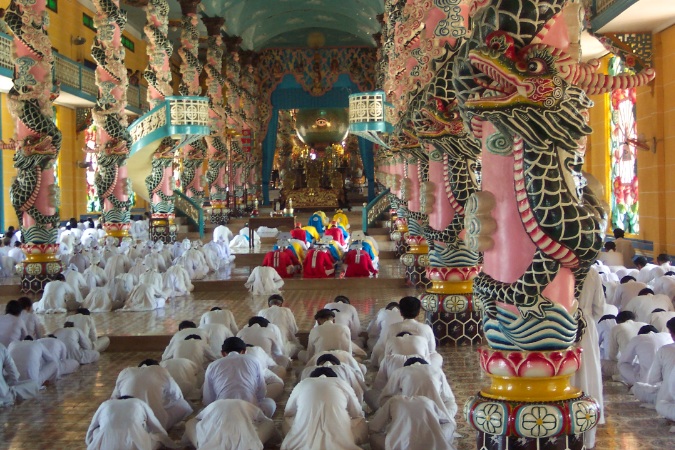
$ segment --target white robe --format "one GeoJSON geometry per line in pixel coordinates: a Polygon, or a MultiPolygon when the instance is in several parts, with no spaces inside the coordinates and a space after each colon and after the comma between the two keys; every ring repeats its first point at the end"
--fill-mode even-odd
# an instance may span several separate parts
{"type": "Polygon", "coordinates": [[[47,334],[44,326],[41,320],[37,315],[32,312],[28,312],[23,310],[20,317],[23,321],[26,328],[26,334],[36,339],[38,339],[43,337],[47,334]]]}
{"type": "Polygon", "coordinates": [[[622,351],[618,363],[618,367],[624,381],[631,385],[637,382],[646,382],[651,367],[658,349],[665,345],[673,343],[670,333],[648,333],[633,337],[622,351]]]}
{"type": "Polygon", "coordinates": [[[167,435],[165,430],[146,403],[136,398],[122,400],[114,399],[103,402],[96,411],[86,434],[87,450],[110,450],[114,449],[137,450],[156,450],[162,445],[172,449],[177,447],[167,435]]]}
{"type": "Polygon", "coordinates": [[[104,336],[98,337],[96,325],[94,318],[90,315],[76,314],[68,317],[67,320],[73,322],[74,326],[82,331],[88,337],[96,351],[101,352],[105,350],[109,345],[110,341],[108,337],[104,336]]]}
{"type": "Polygon", "coordinates": [[[137,283],[137,281],[131,273],[118,275],[110,284],[110,295],[112,303],[112,309],[115,310],[123,307],[129,295],[137,283]]]}
{"type": "MultiPolygon", "coordinates": [[[[358,313],[356,309],[353,305],[345,303],[339,302],[332,302],[327,304],[326,304],[324,308],[329,309],[336,309],[340,311],[344,315],[346,319],[346,323],[343,323],[350,329],[352,340],[358,339],[361,332],[361,326],[359,317],[358,313]]],[[[339,323],[336,317],[336,323],[339,323]]]]}
{"type": "Polygon", "coordinates": [[[204,342],[209,342],[209,335],[207,331],[203,329],[197,328],[185,328],[185,329],[177,331],[172,337],[163,354],[162,360],[166,360],[172,358],[175,352],[175,348],[178,343],[184,341],[186,337],[192,334],[199,335],[204,342]]]}
{"type": "Polygon", "coordinates": [[[128,272],[131,267],[131,262],[127,255],[117,253],[110,256],[106,262],[105,271],[106,276],[108,280],[113,280],[117,276],[128,272]]]}
{"type": "Polygon", "coordinates": [[[67,351],[67,355],[69,359],[73,359],[77,361],[81,364],[87,364],[99,361],[100,353],[93,349],[93,345],[89,338],[83,333],[81,329],[72,327],[73,328],[61,328],[54,331],[53,333],[56,337],[58,339],[65,344],[67,351]]]}
{"type": "Polygon", "coordinates": [[[131,367],[124,369],[118,376],[112,396],[114,398],[127,395],[140,399],[148,404],[164,429],[168,429],[192,413],[192,408],[184,398],[181,389],[165,368],[153,364],[153,366],[131,367]]]}
{"type": "Polygon", "coordinates": [[[274,268],[258,266],[253,270],[245,284],[245,287],[254,295],[269,295],[279,293],[284,284],[283,280],[274,268]]]}
{"type": "Polygon", "coordinates": [[[284,414],[286,421],[286,425],[289,430],[281,446],[281,450],[360,450],[357,444],[367,440],[367,430],[363,412],[358,401],[351,387],[344,381],[338,378],[328,377],[303,379],[293,390],[287,402],[284,414]]]}
{"type": "Polygon", "coordinates": [[[28,381],[20,382],[19,379],[20,374],[16,366],[7,349],[4,345],[0,344],[0,407],[13,405],[16,398],[25,400],[38,396],[39,385],[33,381],[28,381]]]}
{"type": "Polygon", "coordinates": [[[33,310],[37,313],[63,313],[67,312],[67,307],[69,303],[81,301],[82,300],[80,294],[64,281],[50,281],[45,287],[41,300],[33,304],[33,310]]]}
{"type": "Polygon", "coordinates": [[[399,322],[391,324],[388,328],[386,334],[382,334],[373,350],[371,357],[371,361],[375,367],[378,367],[381,361],[384,356],[384,352],[386,348],[386,342],[389,338],[393,337],[402,332],[408,332],[414,335],[421,336],[426,339],[430,356],[428,362],[436,367],[441,368],[443,363],[443,357],[436,352],[436,341],[433,331],[429,325],[419,322],[414,319],[405,319],[399,322]]]}
{"type": "Polygon", "coordinates": [[[7,346],[9,346],[11,342],[23,340],[28,334],[27,330],[23,321],[20,316],[16,316],[9,314],[2,314],[0,317],[0,344],[7,346]]]}
{"type": "Polygon", "coordinates": [[[649,320],[650,324],[656,327],[659,332],[668,332],[666,324],[670,319],[675,318],[675,312],[662,311],[664,312],[651,313],[649,320]]]}
{"type": "Polygon", "coordinates": [[[197,450],[263,450],[263,444],[274,434],[274,422],[266,416],[260,408],[246,401],[235,399],[224,399],[215,401],[208,406],[186,424],[186,432],[184,440],[190,442],[197,450]]]}
{"type": "Polygon", "coordinates": [[[672,421],[675,420],[675,371],[672,370],[668,378],[664,380],[660,393],[655,405],[657,413],[662,416],[672,421]]]}
{"type": "Polygon", "coordinates": [[[362,403],[366,389],[365,381],[362,372],[359,370],[347,365],[334,365],[329,362],[321,366],[313,365],[305,367],[301,374],[301,380],[303,380],[310,377],[311,373],[315,370],[322,367],[328,367],[334,371],[339,379],[344,380],[351,387],[360,403],[362,403]]]}
{"type": "Polygon", "coordinates": [[[165,307],[166,300],[163,293],[158,291],[153,285],[138,284],[131,292],[123,308],[119,311],[149,311],[165,307]]]}
{"type": "Polygon", "coordinates": [[[266,327],[262,327],[258,324],[242,328],[236,336],[241,338],[245,343],[261,347],[267,353],[280,365],[286,366],[291,362],[285,353],[284,343],[279,328],[275,325],[271,323],[266,327]]]}
{"type": "Polygon", "coordinates": [[[632,391],[638,399],[644,402],[653,403],[668,397],[668,385],[664,383],[671,375],[675,368],[675,344],[669,344],[661,347],[657,352],[654,358],[652,365],[649,370],[646,383],[637,383],[633,386],[632,391]]]}
{"type": "Polygon", "coordinates": [[[189,275],[183,266],[179,265],[172,265],[163,275],[163,291],[171,298],[178,296],[183,296],[187,295],[194,290],[194,286],[191,281],[189,275]]]}
{"type": "Polygon", "coordinates": [[[56,381],[58,374],[58,363],[50,353],[38,341],[16,341],[11,343],[8,348],[9,353],[15,363],[20,375],[18,380],[23,381],[31,380],[41,386],[48,381],[56,381]]]}
{"type": "Polygon", "coordinates": [[[200,326],[211,323],[217,323],[222,324],[228,327],[232,334],[235,335],[238,333],[239,329],[237,325],[232,311],[225,309],[209,311],[203,314],[200,319],[200,326]]]}
{"type": "Polygon", "coordinates": [[[68,358],[67,349],[63,342],[56,338],[48,337],[37,340],[57,362],[58,366],[57,374],[57,378],[60,378],[64,375],[70,374],[78,370],[80,365],[78,361],[68,358]]]}
{"type": "Polygon", "coordinates": [[[296,321],[293,312],[288,308],[274,305],[268,308],[260,310],[257,315],[261,317],[265,318],[280,329],[288,355],[293,356],[302,348],[296,336],[298,329],[296,321]]]}
{"type": "Polygon", "coordinates": [[[82,303],[82,297],[87,295],[89,291],[89,287],[84,277],[81,273],[76,270],[68,269],[64,274],[66,281],[76,293],[80,292],[80,296],[75,300],[82,303]]]}
{"type": "Polygon", "coordinates": [[[227,243],[234,237],[232,233],[229,228],[223,225],[219,225],[214,229],[213,234],[213,241],[219,241],[227,243]]]}
{"type": "Polygon", "coordinates": [[[208,341],[199,339],[191,339],[189,340],[183,340],[178,342],[173,346],[173,350],[166,359],[179,358],[189,359],[197,365],[200,371],[199,373],[202,380],[203,378],[203,374],[208,364],[220,358],[220,352],[214,353],[209,346],[208,341]]]}
{"type": "Polygon", "coordinates": [[[655,294],[662,294],[667,295],[670,299],[675,301],[675,276],[664,276],[659,278],[653,282],[653,286],[655,294]]]}
{"type": "Polygon", "coordinates": [[[378,311],[376,316],[368,326],[367,330],[368,336],[368,347],[372,349],[376,344],[381,334],[386,336],[388,328],[391,324],[399,322],[403,320],[397,307],[390,310],[383,308],[378,311]]]}
{"type": "Polygon", "coordinates": [[[648,323],[650,320],[653,309],[663,309],[666,311],[675,311],[672,301],[666,295],[658,294],[654,295],[648,294],[649,295],[636,296],[627,303],[623,310],[633,312],[636,316],[636,321],[648,323]]]}
{"type": "Polygon", "coordinates": [[[370,420],[369,426],[371,433],[371,450],[454,450],[455,448],[446,436],[441,424],[448,424],[449,420],[433,401],[428,398],[421,396],[410,397],[406,396],[394,396],[385,403],[370,420]]]}
{"type": "Polygon", "coordinates": [[[300,352],[299,359],[304,362],[308,361],[317,353],[334,350],[342,350],[351,353],[355,347],[351,340],[351,335],[348,327],[327,321],[322,324],[313,328],[309,333],[307,351],[300,352]]]}
{"type": "Polygon", "coordinates": [[[113,306],[112,301],[108,287],[104,286],[105,287],[93,287],[83,302],[83,307],[88,309],[92,312],[110,312],[113,306]]]}
{"type": "Polygon", "coordinates": [[[212,352],[217,355],[221,354],[222,347],[224,340],[230,337],[233,337],[234,335],[227,326],[219,323],[208,323],[199,326],[200,329],[205,330],[208,334],[208,340],[212,352]]]}
{"type": "Polygon", "coordinates": [[[89,290],[91,290],[95,287],[99,287],[103,286],[108,283],[108,279],[103,268],[93,264],[82,273],[87,283],[89,290]]]}
{"type": "Polygon", "coordinates": [[[160,366],[166,369],[179,386],[184,398],[189,399],[198,399],[201,394],[201,386],[199,382],[199,374],[204,371],[192,360],[185,358],[173,358],[161,362],[160,366]]]}

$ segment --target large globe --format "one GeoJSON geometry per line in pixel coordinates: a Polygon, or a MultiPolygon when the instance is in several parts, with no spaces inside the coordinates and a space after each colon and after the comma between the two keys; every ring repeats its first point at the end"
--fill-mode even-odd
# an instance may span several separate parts
{"type": "Polygon", "coordinates": [[[349,123],[348,110],[345,108],[323,108],[321,109],[299,109],[296,114],[296,132],[301,141],[310,147],[323,144],[328,145],[335,143],[339,143],[345,140],[349,131],[349,123]]]}

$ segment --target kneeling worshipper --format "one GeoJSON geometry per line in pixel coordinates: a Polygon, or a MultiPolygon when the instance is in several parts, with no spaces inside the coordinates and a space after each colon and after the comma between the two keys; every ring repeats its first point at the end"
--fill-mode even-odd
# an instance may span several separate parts
{"type": "Polygon", "coordinates": [[[274,268],[282,278],[292,278],[296,271],[300,266],[299,262],[293,253],[289,250],[287,250],[287,246],[291,244],[287,241],[280,241],[274,250],[267,253],[263,259],[262,266],[274,268]]]}
{"type": "Polygon", "coordinates": [[[368,338],[368,348],[372,349],[376,344],[380,336],[387,334],[388,327],[390,324],[399,322],[403,320],[400,314],[398,302],[391,302],[381,309],[380,309],[374,319],[372,319],[367,328],[368,338]]]}
{"type": "Polygon", "coordinates": [[[163,355],[168,357],[163,359],[182,358],[188,359],[195,363],[199,369],[198,374],[198,384],[201,385],[203,383],[204,373],[208,365],[219,358],[219,355],[212,352],[211,348],[206,340],[202,340],[200,336],[196,334],[191,334],[181,341],[178,341],[169,355],[163,355]]]}
{"type": "Polygon", "coordinates": [[[98,337],[97,330],[95,322],[88,309],[84,308],[78,308],[77,314],[67,317],[67,320],[73,323],[75,327],[81,329],[84,333],[91,341],[95,350],[99,352],[102,352],[106,350],[110,343],[110,339],[106,336],[98,337]]]}
{"type": "Polygon", "coordinates": [[[344,250],[347,248],[348,233],[346,237],[343,232],[344,230],[338,226],[337,222],[334,221],[330,224],[329,228],[325,230],[324,236],[331,236],[336,243],[344,250]]]}
{"type": "Polygon", "coordinates": [[[89,288],[83,275],[78,271],[77,267],[73,264],[70,264],[64,273],[66,283],[69,284],[73,291],[80,293],[79,299],[88,294],[89,288]]]}
{"type": "Polygon", "coordinates": [[[651,315],[654,309],[660,308],[666,311],[675,311],[672,300],[665,295],[659,294],[655,295],[651,289],[645,288],[639,292],[637,296],[630,300],[622,310],[625,311],[630,311],[634,313],[637,321],[646,323],[650,321],[651,315]]]}
{"type": "Polygon", "coordinates": [[[0,343],[0,407],[14,405],[15,399],[26,400],[38,396],[39,387],[38,383],[31,380],[23,381],[19,381],[20,374],[6,347],[0,343]]]}
{"type": "Polygon", "coordinates": [[[227,245],[233,239],[234,235],[228,227],[224,225],[219,225],[214,228],[213,235],[213,241],[225,243],[227,245]]]}
{"type": "Polygon", "coordinates": [[[660,332],[668,332],[667,323],[670,319],[675,318],[675,312],[671,312],[665,311],[660,308],[656,308],[658,309],[653,310],[650,316],[649,323],[654,326],[660,332]]]}
{"type": "Polygon", "coordinates": [[[248,321],[248,326],[241,329],[237,335],[241,339],[246,343],[261,347],[266,353],[272,357],[279,366],[286,368],[290,365],[291,360],[286,353],[283,339],[280,329],[263,317],[255,316],[248,321]]]}
{"type": "Polygon", "coordinates": [[[33,301],[27,297],[22,297],[17,300],[21,306],[22,311],[20,316],[26,328],[27,335],[33,337],[33,339],[38,339],[43,337],[47,334],[44,326],[41,321],[33,311],[33,301]]]}
{"type": "Polygon", "coordinates": [[[201,386],[199,378],[199,374],[204,370],[191,360],[186,358],[173,358],[160,362],[160,366],[166,369],[179,386],[184,398],[191,400],[196,400],[200,398],[201,394],[201,386]]]}
{"type": "Polygon", "coordinates": [[[181,389],[165,368],[161,367],[156,360],[148,359],[141,362],[138,367],[129,367],[121,371],[117,379],[112,398],[117,398],[121,396],[130,396],[142,400],[148,404],[164,429],[168,430],[176,424],[189,416],[194,410],[184,398],[181,389]]]}
{"type": "Polygon", "coordinates": [[[308,225],[301,228],[306,232],[306,242],[308,245],[317,242],[321,239],[321,236],[316,228],[313,226],[308,225]]]}
{"type": "Polygon", "coordinates": [[[371,258],[365,250],[360,242],[358,242],[351,245],[349,250],[345,255],[343,262],[345,266],[345,277],[349,278],[354,277],[368,277],[377,275],[378,273],[374,266],[371,258]]]}
{"type": "Polygon", "coordinates": [[[332,218],[332,221],[336,222],[347,230],[349,230],[350,226],[348,218],[346,214],[345,215],[342,209],[338,209],[335,213],[332,218]]]}
{"type": "Polygon", "coordinates": [[[301,362],[305,363],[313,357],[316,353],[333,350],[343,350],[352,353],[357,351],[365,356],[365,352],[352,343],[350,329],[345,326],[334,323],[335,314],[332,310],[326,309],[322,309],[315,314],[315,318],[317,325],[310,331],[307,350],[299,352],[298,357],[301,362]]]}
{"type": "Polygon", "coordinates": [[[346,325],[350,330],[352,341],[361,347],[363,346],[363,340],[360,336],[362,330],[358,313],[356,309],[350,302],[349,298],[343,295],[337,295],[333,302],[328,303],[323,307],[326,309],[337,310],[341,313],[336,316],[335,323],[346,325]]]}
{"type": "Polygon", "coordinates": [[[286,368],[280,366],[260,347],[248,344],[246,344],[246,349],[245,354],[252,356],[260,362],[264,370],[264,376],[266,388],[266,397],[270,398],[275,401],[279,400],[283,394],[284,388],[284,382],[281,377],[286,375],[286,368]]]}
{"type": "Polygon", "coordinates": [[[319,234],[323,235],[325,230],[326,225],[328,225],[328,219],[326,215],[323,211],[316,211],[308,220],[308,226],[313,226],[319,234]]]}
{"type": "Polygon", "coordinates": [[[274,400],[266,397],[266,388],[263,365],[254,357],[246,354],[246,344],[239,338],[233,337],[225,340],[222,346],[222,357],[210,364],[206,372],[203,390],[203,404],[207,406],[219,399],[238,399],[247,401],[257,406],[264,412],[266,416],[271,418],[277,408],[274,400]]]}
{"type": "Polygon", "coordinates": [[[405,363],[412,358],[421,358],[427,360],[421,355],[410,355],[390,354],[383,359],[379,367],[376,377],[372,384],[371,389],[367,390],[364,397],[367,404],[372,410],[376,410],[381,406],[379,401],[382,391],[389,381],[390,376],[397,370],[404,367],[405,363]]]}
{"type": "Polygon", "coordinates": [[[81,329],[75,327],[73,322],[67,320],[62,328],[56,330],[52,333],[58,339],[65,344],[68,358],[76,360],[80,365],[89,364],[98,361],[100,357],[100,353],[94,349],[92,342],[84,333],[81,329]]]}
{"type": "Polygon", "coordinates": [[[342,365],[337,356],[329,353],[325,353],[318,357],[315,365],[309,365],[304,368],[301,374],[301,380],[308,378],[314,370],[323,367],[330,367],[336,373],[337,377],[348,383],[354,392],[360,403],[363,403],[364,395],[366,389],[364,376],[361,370],[347,365],[342,365]]]}
{"type": "Polygon", "coordinates": [[[19,374],[19,381],[31,380],[37,383],[41,388],[45,383],[56,381],[58,374],[58,364],[53,356],[38,342],[28,336],[22,341],[14,341],[9,345],[8,350],[11,357],[14,361],[19,374]]]}
{"type": "Polygon", "coordinates": [[[80,365],[78,361],[68,358],[67,348],[63,342],[58,339],[52,334],[38,340],[38,343],[45,347],[47,351],[56,362],[58,367],[57,374],[57,378],[60,378],[64,375],[70,374],[78,370],[80,365]]]}
{"type": "MultiPolygon", "coordinates": [[[[229,243],[229,249],[244,248],[249,248],[249,228],[247,223],[239,232],[229,243]]],[[[254,247],[259,247],[261,242],[261,238],[256,231],[253,231],[254,241],[254,247]]]]}
{"type": "Polygon", "coordinates": [[[407,396],[397,395],[389,399],[376,413],[369,422],[371,450],[456,450],[451,441],[447,438],[443,427],[451,422],[432,400],[423,396],[407,396]]]}
{"type": "Polygon", "coordinates": [[[140,283],[131,291],[123,307],[118,311],[151,311],[157,309],[164,308],[166,303],[165,294],[154,286],[149,284],[140,283]]]}
{"type": "Polygon", "coordinates": [[[303,278],[327,278],[332,277],[335,271],[333,259],[329,252],[327,247],[322,245],[315,245],[309,249],[306,255],[303,266],[303,278]]]}
{"type": "Polygon", "coordinates": [[[669,271],[664,274],[664,276],[660,277],[653,282],[653,286],[655,294],[663,294],[674,300],[675,300],[675,272],[669,271]]]}
{"type": "Polygon", "coordinates": [[[129,295],[137,283],[137,281],[133,274],[128,273],[119,275],[110,283],[110,295],[112,303],[112,309],[115,310],[122,308],[129,295]]]}
{"type": "Polygon", "coordinates": [[[121,396],[121,397],[105,401],[98,408],[87,431],[85,441],[87,445],[87,450],[119,450],[123,449],[156,450],[163,446],[167,448],[177,448],[174,442],[170,439],[165,430],[147,403],[131,396],[121,396]]]}
{"type": "Polygon", "coordinates": [[[640,328],[637,336],[633,337],[622,351],[618,363],[618,368],[622,378],[622,381],[631,386],[637,382],[646,382],[651,367],[655,356],[659,348],[673,342],[670,333],[660,333],[653,325],[646,325],[640,328]]]}
{"type": "Polygon", "coordinates": [[[359,444],[365,443],[368,438],[368,430],[363,411],[353,390],[346,382],[338,378],[335,372],[329,366],[316,369],[309,377],[296,384],[289,398],[284,411],[285,422],[283,426],[286,435],[281,446],[281,450],[360,450],[359,444]]]}
{"type": "Polygon", "coordinates": [[[219,307],[213,307],[210,311],[206,312],[201,316],[200,321],[200,327],[203,325],[213,323],[222,324],[228,327],[232,334],[236,334],[239,330],[235,320],[234,315],[231,311],[227,309],[223,309],[219,307]]]}
{"type": "Polygon", "coordinates": [[[235,336],[226,325],[218,323],[207,323],[205,324],[200,324],[199,329],[204,330],[208,336],[207,340],[209,343],[212,353],[216,355],[220,355],[222,343],[227,338],[235,336]]]}
{"type": "Polygon", "coordinates": [[[281,332],[287,354],[291,357],[295,357],[302,347],[296,335],[298,328],[294,315],[291,309],[283,306],[284,301],[282,296],[278,294],[274,294],[268,298],[268,308],[260,310],[257,315],[266,319],[278,327],[281,332]]]}
{"type": "MultiPolygon", "coordinates": [[[[647,379],[645,383],[638,382],[632,387],[631,392],[642,402],[653,405],[659,399],[666,399],[668,394],[668,388],[667,381],[671,375],[675,368],[675,343],[671,343],[663,346],[658,349],[648,373],[647,379]]],[[[671,336],[671,339],[675,340],[675,319],[670,319],[667,324],[667,328],[671,336]]]]}
{"type": "Polygon", "coordinates": [[[187,422],[183,442],[193,446],[198,450],[216,449],[239,450],[262,450],[265,443],[277,435],[273,421],[264,414],[260,408],[246,401],[237,399],[222,399],[211,403],[194,418],[187,422]]]}
{"type": "Polygon", "coordinates": [[[83,307],[93,312],[111,312],[113,304],[109,289],[106,285],[102,287],[95,287],[91,289],[82,303],[83,307]]]}
{"type": "Polygon", "coordinates": [[[41,299],[32,306],[36,313],[66,313],[69,309],[73,310],[81,306],[82,298],[79,291],[72,288],[69,284],[65,282],[65,278],[62,274],[58,274],[53,281],[48,282],[45,286],[41,299]]]}
{"type": "Polygon", "coordinates": [[[198,328],[194,322],[187,320],[179,322],[178,330],[172,337],[163,354],[162,360],[170,359],[173,355],[177,344],[185,340],[185,338],[193,334],[200,336],[201,340],[209,341],[208,333],[206,330],[198,328]]]}
{"type": "Polygon", "coordinates": [[[246,282],[245,286],[252,295],[269,295],[279,293],[284,284],[284,282],[275,269],[271,267],[258,266],[254,268],[246,282]]]}
{"type": "Polygon", "coordinates": [[[635,314],[629,311],[621,311],[616,318],[616,325],[611,329],[608,341],[608,346],[607,359],[601,361],[602,375],[620,378],[618,367],[618,361],[619,355],[627,346],[630,340],[637,335],[640,329],[647,324],[635,321],[635,314]]]}
{"type": "MultiPolygon", "coordinates": [[[[675,371],[671,371],[668,379],[664,380],[662,388],[663,394],[656,402],[655,407],[656,411],[660,416],[664,417],[670,421],[675,421],[675,371]]],[[[669,431],[675,434],[675,426],[671,426],[669,431]]]]}
{"type": "Polygon", "coordinates": [[[0,316],[0,343],[7,347],[11,342],[23,340],[28,335],[25,324],[21,318],[22,307],[19,301],[15,300],[10,300],[5,307],[5,314],[0,316]]]}
{"type": "Polygon", "coordinates": [[[302,228],[302,224],[299,222],[297,222],[294,229],[290,231],[290,233],[293,239],[299,240],[305,243],[307,243],[307,232],[302,228]]]}

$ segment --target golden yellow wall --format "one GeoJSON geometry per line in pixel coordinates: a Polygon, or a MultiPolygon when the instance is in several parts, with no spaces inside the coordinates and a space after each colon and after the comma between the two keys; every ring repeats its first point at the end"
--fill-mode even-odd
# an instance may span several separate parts
{"type": "MultiPolygon", "coordinates": [[[[4,220],[4,224],[5,228],[11,225],[18,227],[18,220],[14,210],[11,205],[9,197],[9,188],[11,184],[12,178],[16,176],[16,171],[13,166],[13,158],[14,152],[10,150],[2,150],[3,171],[2,175],[3,185],[3,203],[4,207],[2,212],[4,220]]],[[[8,107],[7,95],[3,93],[0,95],[2,122],[1,139],[7,142],[13,137],[14,133],[14,125],[8,107]]]]}

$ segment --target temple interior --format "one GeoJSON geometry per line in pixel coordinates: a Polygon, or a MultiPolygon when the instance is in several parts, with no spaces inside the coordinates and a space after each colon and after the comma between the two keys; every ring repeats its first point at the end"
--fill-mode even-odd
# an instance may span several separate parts
{"type": "MultiPolygon", "coordinates": [[[[366,435],[348,447],[334,443],[293,445],[290,438],[302,432],[286,407],[306,365],[300,354],[290,352],[272,420],[275,436],[259,445],[280,450],[436,448],[440,450],[642,450],[675,448],[675,125],[675,1],[659,0],[0,0],[0,314],[0,421],[0,449],[124,449],[124,444],[96,444],[92,421],[114,395],[119,373],[148,359],[162,361],[182,321],[196,322],[215,307],[231,311],[240,330],[267,308],[269,295],[280,293],[298,325],[294,337],[309,353],[325,307],[338,324],[345,313],[332,301],[344,294],[359,315],[349,341],[366,351],[354,356],[363,367],[359,417],[366,425],[366,435]],[[375,431],[382,410],[369,402],[388,356],[419,357],[418,352],[390,353],[380,317],[391,303],[412,296],[421,308],[416,318],[434,333],[423,361],[447,377],[456,411],[424,425],[444,430],[443,444],[421,444],[424,432],[390,443],[413,419],[392,416],[387,427],[375,431]],[[95,336],[83,335],[97,356],[69,374],[57,371],[30,397],[18,388],[34,379],[13,379],[8,361],[22,359],[15,343],[31,335],[26,316],[32,317],[35,341],[63,327],[84,306],[95,336]],[[25,332],[17,338],[10,329],[13,301],[23,297],[34,303],[21,313],[25,332]],[[146,285],[150,293],[137,305],[134,293],[146,285]]],[[[206,400],[184,396],[192,411],[161,431],[178,448],[212,448],[186,438],[206,400]]],[[[141,449],[172,448],[154,441],[141,449]]],[[[400,397],[424,396],[401,389],[400,397]]]]}

